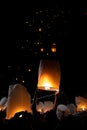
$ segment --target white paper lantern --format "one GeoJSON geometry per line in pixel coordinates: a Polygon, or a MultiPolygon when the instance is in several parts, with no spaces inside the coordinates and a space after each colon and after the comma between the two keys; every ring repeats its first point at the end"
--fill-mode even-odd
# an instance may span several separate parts
{"type": "Polygon", "coordinates": [[[17,85],[9,86],[10,87],[8,93],[8,101],[7,105],[6,118],[9,119],[13,117],[14,117],[15,113],[23,111],[32,112],[31,107],[31,97],[26,88],[20,84],[15,84],[17,85]],[[10,88],[13,87],[12,89],[10,88]]]}
{"type": "Polygon", "coordinates": [[[75,102],[77,107],[77,111],[87,111],[87,99],[83,97],[79,96],[77,97],[75,97],[75,102]]]}
{"type": "Polygon", "coordinates": [[[41,90],[58,91],[59,91],[61,77],[60,66],[59,62],[56,60],[41,60],[40,63],[38,71],[38,81],[37,88],[41,90]]]}

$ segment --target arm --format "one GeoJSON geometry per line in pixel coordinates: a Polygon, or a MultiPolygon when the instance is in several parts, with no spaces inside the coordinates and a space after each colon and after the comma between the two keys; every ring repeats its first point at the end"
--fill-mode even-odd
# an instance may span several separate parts
{"type": "Polygon", "coordinates": [[[36,109],[37,97],[37,90],[36,88],[35,92],[32,104],[32,108],[33,114],[36,114],[37,113],[36,109]]]}
{"type": "Polygon", "coordinates": [[[59,92],[57,91],[55,92],[55,96],[54,103],[53,110],[56,110],[58,101],[58,96],[59,92]]]}

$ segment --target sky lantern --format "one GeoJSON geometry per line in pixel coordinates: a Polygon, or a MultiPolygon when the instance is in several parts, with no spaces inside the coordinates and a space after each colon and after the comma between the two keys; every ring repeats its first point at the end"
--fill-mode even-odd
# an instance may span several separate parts
{"type": "Polygon", "coordinates": [[[51,47],[51,52],[56,52],[57,48],[56,50],[56,44],[54,42],[51,47]]]}
{"type": "Polygon", "coordinates": [[[41,46],[40,51],[43,52],[44,50],[43,46],[42,48],[41,46]]]}
{"type": "Polygon", "coordinates": [[[31,107],[31,97],[26,88],[20,84],[14,84],[16,85],[11,85],[9,86],[8,95],[8,100],[6,112],[6,118],[9,119],[13,117],[14,117],[14,115],[18,112],[24,111],[31,112],[32,112],[31,107]]]}
{"type": "Polygon", "coordinates": [[[38,74],[38,81],[37,88],[41,90],[58,91],[59,91],[61,77],[60,66],[59,62],[56,60],[41,60],[39,65],[38,74]]]}
{"type": "Polygon", "coordinates": [[[75,97],[76,107],[77,105],[77,111],[87,111],[87,99],[83,97],[79,96],[77,97],[75,97]]]}

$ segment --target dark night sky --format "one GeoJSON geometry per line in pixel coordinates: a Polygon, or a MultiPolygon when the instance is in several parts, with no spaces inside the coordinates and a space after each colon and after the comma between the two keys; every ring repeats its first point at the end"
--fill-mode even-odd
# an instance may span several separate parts
{"type": "MultiPolygon", "coordinates": [[[[56,28],[56,32],[52,35],[55,40],[57,44],[58,51],[57,55],[60,61],[61,65],[62,78],[61,85],[65,91],[69,94],[69,96],[81,94],[83,95],[87,92],[86,77],[87,69],[86,56],[87,52],[86,47],[87,24],[86,26],[87,20],[87,15],[86,2],[79,2],[78,4],[74,5],[73,6],[72,1],[68,0],[67,1],[63,0],[61,1],[63,2],[56,1],[49,3],[50,2],[49,0],[46,4],[43,2],[45,4],[32,4],[34,3],[26,4],[28,3],[19,5],[15,3],[16,4],[9,4],[12,6],[7,6],[5,10],[3,8],[2,12],[3,12],[1,16],[2,20],[1,21],[2,24],[1,29],[1,41],[4,45],[1,45],[1,50],[3,50],[1,53],[1,59],[4,59],[1,63],[0,72],[0,82],[2,87],[0,87],[1,93],[1,95],[5,95],[8,87],[8,78],[10,74],[9,73],[7,67],[10,64],[14,65],[17,61],[18,64],[22,64],[29,63],[27,60],[27,57],[24,56],[24,61],[21,60],[21,56],[23,56],[23,54],[20,50],[20,48],[17,49],[17,44],[15,43],[19,41],[17,40],[26,40],[28,37],[28,40],[33,38],[29,37],[30,33],[26,31],[26,27],[24,26],[24,22],[25,18],[32,14],[33,10],[38,9],[38,8],[44,10],[46,13],[46,8],[51,9],[58,5],[60,9],[64,8],[64,12],[66,12],[66,13],[62,19],[64,22],[68,21],[67,24],[62,24],[61,22],[61,26],[55,23],[56,28]],[[59,31],[59,26],[60,26],[60,31],[59,35],[57,31],[59,31]],[[68,11],[71,14],[66,15],[68,11]],[[65,34],[61,32],[64,32],[65,30],[65,34]],[[17,58],[18,54],[20,56],[17,58]],[[6,91],[3,90],[7,89],[6,90],[6,91]],[[3,54],[3,58],[2,57],[3,54]]],[[[38,57],[37,58],[31,57],[34,58],[31,62],[35,64],[37,62],[36,67],[38,63],[38,61],[37,63],[38,57]]],[[[28,55],[28,59],[32,56],[31,51],[28,55]]],[[[49,48],[49,42],[45,43],[49,48]]],[[[33,72],[32,76],[35,73],[33,72]]],[[[48,40],[47,38],[45,42],[48,40]]],[[[32,52],[33,54],[33,50],[32,48],[32,52]]],[[[15,73],[15,71],[12,72],[15,73]]]]}

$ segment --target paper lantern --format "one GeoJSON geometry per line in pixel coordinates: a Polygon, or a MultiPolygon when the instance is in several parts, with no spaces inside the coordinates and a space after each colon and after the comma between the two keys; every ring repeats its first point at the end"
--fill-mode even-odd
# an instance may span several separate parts
{"type": "Polygon", "coordinates": [[[83,97],[79,96],[77,97],[75,97],[75,102],[77,107],[77,111],[87,111],[87,99],[83,97]]]}
{"type": "Polygon", "coordinates": [[[56,52],[57,51],[56,46],[55,42],[54,44],[53,42],[51,49],[52,52],[56,52]]]}
{"type": "Polygon", "coordinates": [[[41,113],[47,113],[45,112],[49,111],[53,109],[53,105],[54,105],[52,101],[46,101],[43,103],[44,102],[39,102],[36,107],[37,111],[41,113]]]}
{"type": "Polygon", "coordinates": [[[31,97],[26,88],[20,84],[15,84],[17,85],[13,85],[9,86],[8,96],[8,100],[6,114],[6,118],[9,119],[13,117],[14,117],[15,113],[23,111],[32,112],[31,107],[31,97]]]}
{"type": "Polygon", "coordinates": [[[37,88],[41,90],[58,91],[59,91],[61,77],[60,66],[59,62],[56,60],[41,60],[40,63],[38,71],[38,81],[37,88]]]}

